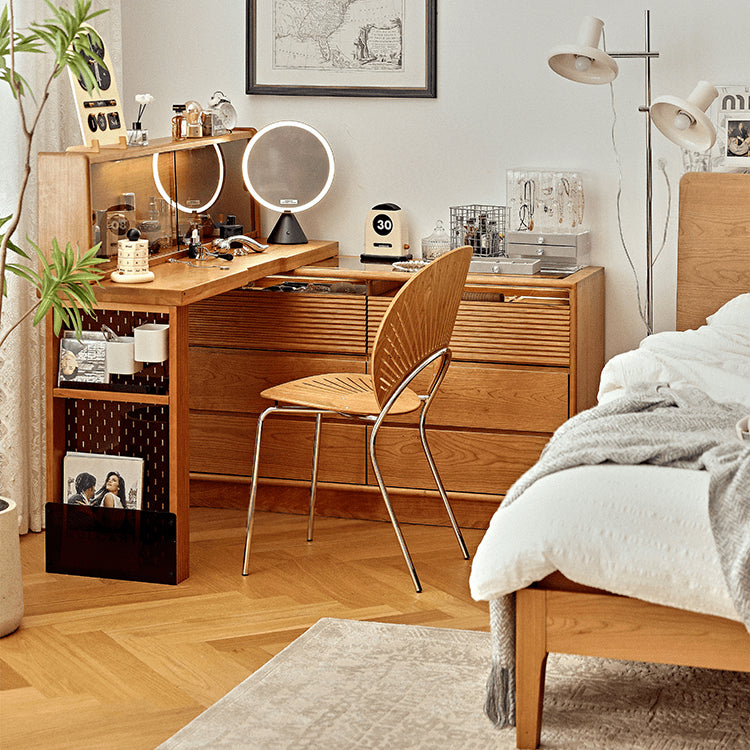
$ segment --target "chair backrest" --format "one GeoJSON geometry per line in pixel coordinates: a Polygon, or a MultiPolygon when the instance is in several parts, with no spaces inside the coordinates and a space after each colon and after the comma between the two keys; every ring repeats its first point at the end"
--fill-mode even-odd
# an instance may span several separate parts
{"type": "Polygon", "coordinates": [[[371,370],[376,398],[382,408],[408,374],[427,358],[449,344],[471,259],[472,247],[464,246],[441,255],[414,275],[401,289],[390,304],[380,325],[374,342],[371,360],[371,370]]]}

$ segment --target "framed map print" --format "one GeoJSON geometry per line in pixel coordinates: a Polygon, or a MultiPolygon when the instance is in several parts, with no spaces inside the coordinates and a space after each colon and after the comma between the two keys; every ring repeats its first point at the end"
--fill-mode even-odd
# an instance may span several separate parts
{"type": "Polygon", "coordinates": [[[252,94],[435,98],[437,94],[436,65],[437,0],[247,0],[247,93],[252,94]]]}

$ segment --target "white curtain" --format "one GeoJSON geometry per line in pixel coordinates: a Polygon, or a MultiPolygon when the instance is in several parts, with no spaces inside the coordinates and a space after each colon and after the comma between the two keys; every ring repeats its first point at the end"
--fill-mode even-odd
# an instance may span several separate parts
{"type": "MultiPolygon", "coordinates": [[[[44,505],[46,501],[45,474],[44,325],[33,328],[27,319],[8,339],[0,350],[0,495],[12,498],[19,509],[19,532],[40,531],[44,524],[44,505]]],[[[55,80],[34,138],[32,170],[24,201],[22,220],[13,239],[24,248],[26,236],[36,239],[37,189],[35,154],[41,151],[63,151],[69,146],[81,144],[82,138],[68,76],[66,72],[55,80]]],[[[23,166],[23,140],[17,106],[3,82],[0,92],[0,143],[4,144],[0,152],[0,216],[7,216],[15,211],[23,166]]],[[[92,9],[109,8],[108,12],[94,19],[93,25],[108,45],[114,69],[115,80],[120,83],[122,57],[120,0],[93,0],[92,9]]],[[[30,286],[8,273],[8,296],[3,303],[1,327],[5,330],[33,304],[35,297],[30,286]]],[[[27,56],[18,64],[38,99],[51,69],[52,57],[48,54],[27,56]]],[[[50,9],[43,0],[14,0],[16,29],[26,28],[29,22],[50,17],[50,9]]],[[[26,104],[35,115],[35,103],[27,96],[26,104]]]]}

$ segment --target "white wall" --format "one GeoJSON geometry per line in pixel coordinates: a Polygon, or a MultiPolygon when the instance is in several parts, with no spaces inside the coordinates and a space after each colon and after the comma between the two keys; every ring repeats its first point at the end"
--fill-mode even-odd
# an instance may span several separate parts
{"type": "MultiPolygon", "coordinates": [[[[413,248],[432,230],[436,217],[448,225],[448,207],[468,203],[505,204],[505,169],[522,166],[576,169],[585,173],[586,221],[593,235],[593,263],[607,267],[607,357],[634,346],[645,333],[636,309],[633,277],[621,250],[615,212],[617,173],[610,137],[611,118],[609,86],[584,86],[559,78],[546,67],[546,51],[558,44],[575,41],[581,17],[590,13],[605,20],[607,47],[613,51],[644,50],[644,10],[620,0],[526,0],[440,0],[438,28],[438,98],[427,99],[249,96],[245,94],[245,3],[241,0],[181,1],[123,0],[123,80],[120,86],[127,120],[135,119],[135,93],[150,92],[157,98],[144,115],[144,124],[154,136],[168,136],[172,104],[195,98],[204,104],[215,89],[222,89],[236,106],[241,124],[259,128],[279,119],[300,119],[321,131],[333,146],[337,170],[333,187],[323,202],[300,217],[309,237],[339,240],[341,254],[356,256],[362,251],[365,215],[376,202],[394,201],[406,211],[413,248]]],[[[750,82],[750,21],[745,0],[651,0],[652,49],[661,53],[652,66],[652,94],[688,95],[699,78],[721,85],[750,82]]],[[[642,60],[620,60],[620,74],[614,85],[617,116],[616,134],[624,168],[622,204],[626,239],[642,272],[644,251],[645,116],[636,110],[644,101],[642,60]]],[[[676,204],[668,242],[655,272],[655,329],[674,327],[676,204]]],[[[666,158],[675,198],[682,169],[681,152],[654,129],[654,159],[666,158]]],[[[660,243],[666,201],[661,174],[655,169],[655,245],[660,243]]],[[[264,213],[263,232],[269,232],[275,217],[264,213]]]]}

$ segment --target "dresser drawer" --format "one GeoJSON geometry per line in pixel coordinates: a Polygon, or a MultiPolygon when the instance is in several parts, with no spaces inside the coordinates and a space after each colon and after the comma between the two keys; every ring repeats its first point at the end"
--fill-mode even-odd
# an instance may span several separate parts
{"type": "Polygon", "coordinates": [[[192,346],[190,350],[189,376],[190,380],[190,409],[209,410],[221,412],[258,414],[273,403],[261,397],[260,393],[265,389],[298,378],[332,372],[349,372],[362,373],[366,371],[365,357],[307,354],[241,349],[229,349],[192,346]]]}
{"type": "MultiPolygon", "coordinates": [[[[488,302],[465,300],[461,302],[450,344],[454,359],[478,362],[517,363],[560,366],[569,366],[571,341],[570,330],[570,308],[567,299],[561,298],[530,302],[515,298],[519,301],[499,302],[488,302]]],[[[377,329],[391,299],[370,297],[368,301],[368,352],[372,348],[377,329]]]]}
{"type": "MultiPolygon", "coordinates": [[[[428,443],[446,490],[472,493],[504,494],[518,477],[534,464],[549,439],[549,435],[532,435],[444,430],[431,430],[427,429],[428,443]]],[[[422,448],[418,430],[384,426],[378,433],[376,450],[382,476],[387,487],[435,489],[435,484],[422,448]]],[[[368,465],[368,484],[377,484],[372,468],[368,465]]]]}
{"type": "MultiPolygon", "coordinates": [[[[428,413],[427,425],[492,430],[506,430],[551,433],[569,417],[568,387],[569,381],[568,371],[563,368],[528,367],[486,364],[475,364],[453,361],[428,413]]],[[[436,367],[423,371],[413,382],[412,388],[420,393],[426,393],[436,367]]],[[[388,418],[388,423],[395,422],[416,423],[415,415],[388,418]]]]}
{"type": "Polygon", "coordinates": [[[365,355],[366,346],[366,297],[347,295],[282,293],[249,290],[232,292],[190,305],[190,344],[218,347],[234,347],[284,351],[328,352],[365,355]]]}
{"type": "MultiPolygon", "coordinates": [[[[244,476],[251,476],[257,417],[253,415],[242,416],[197,412],[190,412],[190,472],[244,476]]],[[[261,477],[309,480],[311,475],[314,434],[314,419],[303,420],[270,416],[264,423],[259,472],[261,477]]],[[[362,484],[366,478],[365,462],[367,457],[364,425],[344,424],[324,420],[321,430],[321,443],[319,461],[319,481],[362,484]]]]}

